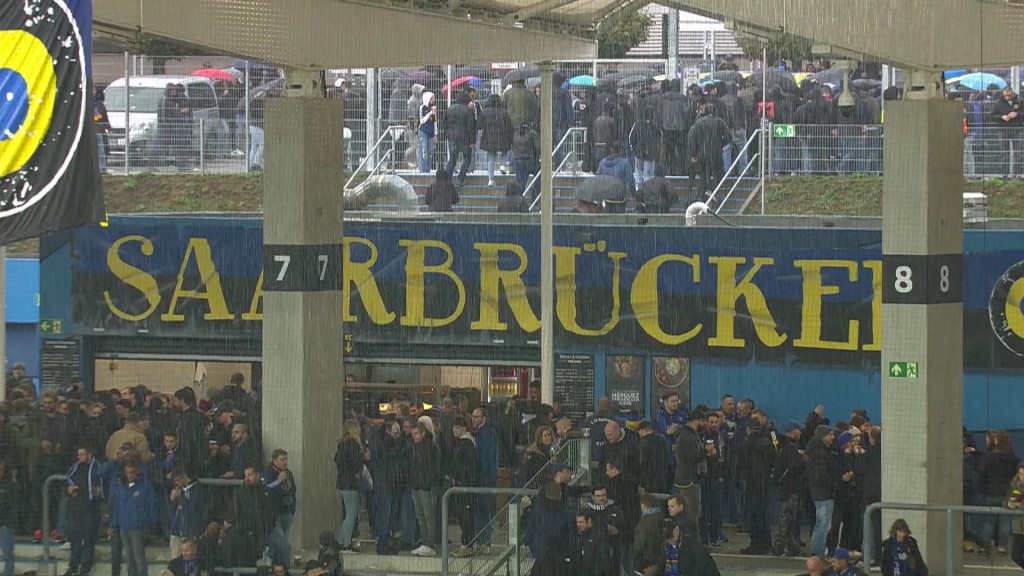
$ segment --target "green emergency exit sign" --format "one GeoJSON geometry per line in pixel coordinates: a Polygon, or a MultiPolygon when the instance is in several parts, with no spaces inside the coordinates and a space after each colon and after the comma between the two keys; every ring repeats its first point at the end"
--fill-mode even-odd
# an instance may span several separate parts
{"type": "Polygon", "coordinates": [[[777,138],[794,138],[797,136],[796,131],[796,126],[788,124],[773,124],[773,135],[777,138]]]}
{"type": "Polygon", "coordinates": [[[919,367],[917,362],[899,361],[889,362],[889,376],[893,378],[909,378],[914,379],[918,378],[919,367]]]}

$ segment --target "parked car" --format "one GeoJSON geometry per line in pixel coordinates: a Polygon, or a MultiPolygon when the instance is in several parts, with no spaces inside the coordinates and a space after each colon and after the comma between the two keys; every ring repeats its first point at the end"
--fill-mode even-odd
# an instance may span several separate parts
{"type": "Polygon", "coordinates": [[[157,116],[166,86],[171,83],[184,85],[193,113],[193,143],[197,150],[201,125],[208,155],[222,153],[228,142],[228,127],[220,117],[217,98],[213,83],[208,78],[189,76],[151,75],[130,77],[126,91],[126,78],[120,78],[111,83],[104,92],[111,129],[108,135],[108,154],[111,160],[124,159],[126,142],[130,143],[130,161],[132,166],[144,166],[148,161],[156,159],[161,155],[161,144],[158,140],[157,116]]]}

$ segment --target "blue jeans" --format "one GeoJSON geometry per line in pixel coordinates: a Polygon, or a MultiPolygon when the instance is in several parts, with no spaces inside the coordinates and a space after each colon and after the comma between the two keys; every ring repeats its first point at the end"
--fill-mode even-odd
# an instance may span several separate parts
{"type": "Polygon", "coordinates": [[[472,149],[468,142],[452,141],[448,141],[448,157],[446,167],[447,173],[454,179],[454,172],[455,166],[460,155],[462,156],[462,161],[458,176],[458,182],[464,182],[472,160],[472,149]]]}
{"type": "Polygon", "coordinates": [[[351,546],[353,533],[357,523],[361,500],[359,491],[355,490],[339,490],[338,492],[341,505],[343,520],[338,533],[340,543],[343,549],[351,546]]]}
{"type": "Polygon", "coordinates": [[[499,154],[495,152],[486,152],[487,166],[487,173],[489,181],[493,180],[495,172],[499,154]]]}
{"type": "Polygon", "coordinates": [[[147,576],[148,574],[145,553],[145,534],[144,530],[127,531],[121,530],[121,537],[126,555],[128,568],[128,576],[147,576]]]}
{"type": "Polygon", "coordinates": [[[97,143],[98,165],[101,172],[106,171],[106,135],[98,132],[96,135],[97,143]]]}
{"type": "Polygon", "coordinates": [[[259,127],[249,126],[250,140],[250,146],[248,158],[249,167],[261,169],[263,165],[264,157],[264,129],[259,127]]]}
{"type": "Polygon", "coordinates": [[[413,545],[418,539],[418,527],[414,502],[411,489],[406,488],[401,495],[400,506],[399,528],[401,531],[401,542],[407,546],[413,545]]]}
{"type": "Polygon", "coordinates": [[[433,149],[433,138],[421,131],[417,131],[417,161],[419,172],[424,173],[429,173],[431,169],[433,149]]]}
{"type": "MultiPolygon", "coordinates": [[[[518,186],[525,191],[531,174],[535,174],[538,169],[536,162],[531,158],[516,158],[514,163],[515,175],[515,181],[518,186]]],[[[535,182],[533,189],[535,192],[538,187],[535,182]]],[[[531,192],[531,196],[536,198],[537,194],[531,192]]]]}
{"type": "Polygon", "coordinates": [[[110,542],[111,558],[111,572],[112,576],[120,576],[123,559],[123,539],[119,530],[114,530],[112,533],[110,542]]]}
{"type": "Polygon", "coordinates": [[[643,160],[639,158],[635,158],[635,185],[638,189],[644,182],[654,177],[655,162],[650,160],[643,160]]]}
{"type": "Polygon", "coordinates": [[[274,563],[287,566],[289,565],[291,554],[291,546],[288,539],[288,533],[295,517],[291,514],[277,514],[275,525],[269,536],[268,546],[271,559],[274,563]]]}
{"type": "Polygon", "coordinates": [[[13,530],[7,526],[0,526],[0,551],[3,555],[5,564],[4,565],[3,576],[14,576],[15,560],[14,552],[15,542],[13,530]]]}
{"type": "Polygon", "coordinates": [[[815,500],[815,525],[812,533],[811,544],[812,553],[820,557],[824,557],[826,538],[831,527],[834,508],[834,499],[826,500],[815,500]]]}
{"type": "Polygon", "coordinates": [[[391,534],[391,518],[394,507],[397,503],[396,495],[393,491],[380,487],[376,487],[373,494],[374,498],[374,511],[376,515],[374,524],[377,541],[376,551],[379,554],[383,553],[389,546],[389,541],[391,534]]]}
{"type": "MultiPolygon", "coordinates": [[[[994,541],[996,546],[1007,546],[1011,530],[1011,517],[1004,515],[997,516],[989,514],[984,516],[984,524],[982,536],[982,544],[987,544],[994,541]]],[[[985,496],[985,506],[1000,508],[1004,507],[1005,502],[1005,498],[998,496],[985,496]]]]}

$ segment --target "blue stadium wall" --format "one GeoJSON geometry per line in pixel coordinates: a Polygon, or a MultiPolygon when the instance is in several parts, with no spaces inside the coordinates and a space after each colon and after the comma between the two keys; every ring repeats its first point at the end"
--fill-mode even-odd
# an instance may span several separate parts
{"type": "MultiPolygon", "coordinates": [[[[717,405],[724,393],[755,399],[776,420],[801,419],[820,402],[838,420],[861,406],[877,417],[880,412],[881,233],[877,230],[607,226],[589,224],[556,226],[556,351],[592,359],[594,398],[608,394],[648,415],[658,408],[656,400],[667,388],[681,391],[691,404],[717,405]]],[[[67,336],[80,340],[83,369],[97,353],[259,356],[262,313],[262,222],[258,217],[113,217],[108,227],[92,226],[43,239],[43,318],[61,320],[67,336]]],[[[531,366],[539,360],[539,229],[533,225],[419,222],[354,222],[346,224],[346,357],[353,361],[416,360],[487,365],[495,359],[531,366]]],[[[1024,395],[1018,391],[1024,369],[1024,313],[1015,294],[1024,287],[1024,232],[990,230],[965,233],[965,422],[971,429],[1024,428],[1024,395]]]]}

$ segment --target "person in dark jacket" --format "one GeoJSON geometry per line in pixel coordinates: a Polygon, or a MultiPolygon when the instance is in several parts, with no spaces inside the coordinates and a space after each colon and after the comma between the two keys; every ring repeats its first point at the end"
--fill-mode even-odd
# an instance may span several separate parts
{"type": "Polygon", "coordinates": [[[780,507],[780,516],[774,541],[773,553],[777,556],[784,555],[794,557],[800,554],[799,516],[800,498],[805,488],[804,457],[800,452],[798,444],[802,429],[797,421],[789,421],[783,426],[773,465],[772,477],[778,488],[780,507]]]}
{"type": "Polygon", "coordinates": [[[148,575],[145,553],[145,539],[147,530],[159,520],[159,510],[155,491],[147,478],[141,476],[138,467],[132,463],[124,467],[124,477],[113,486],[110,494],[111,508],[110,527],[120,532],[125,554],[127,554],[128,576],[144,576],[148,575]]]}
{"type": "Polygon", "coordinates": [[[276,564],[287,565],[291,557],[291,547],[289,543],[288,535],[296,512],[297,482],[292,471],[288,467],[288,453],[282,449],[276,449],[272,452],[271,461],[267,467],[262,479],[267,491],[268,498],[273,516],[273,521],[269,537],[270,555],[270,560],[276,564]]]}
{"type": "Polygon", "coordinates": [[[1021,129],[1024,124],[1024,114],[1019,97],[1009,85],[1002,90],[1002,97],[994,102],[991,113],[991,118],[995,123],[999,137],[1000,174],[1015,176],[1010,170],[1016,170],[1019,175],[1022,156],[1019,151],[1021,144],[1021,129]]]}
{"type": "Polygon", "coordinates": [[[208,452],[205,433],[205,423],[203,415],[196,408],[196,400],[194,392],[189,388],[182,388],[175,393],[174,401],[181,412],[176,430],[179,441],[179,455],[186,470],[191,478],[201,478],[208,458],[208,452]]]}
{"type": "Polygon", "coordinates": [[[339,532],[341,552],[354,551],[352,536],[357,524],[359,511],[361,507],[360,484],[364,467],[370,455],[363,445],[359,421],[348,419],[343,423],[343,436],[337,447],[334,459],[337,473],[336,485],[342,507],[343,522],[339,532]]]}
{"type": "Polygon", "coordinates": [[[211,566],[203,564],[200,560],[198,542],[192,538],[186,538],[181,542],[180,549],[180,554],[173,557],[166,568],[160,572],[160,576],[200,576],[201,573],[207,571],[211,566]]]}
{"type": "MultiPolygon", "coordinates": [[[[1019,460],[1015,454],[1008,433],[1002,430],[988,431],[986,436],[987,452],[982,456],[979,467],[986,506],[1002,507],[1005,501],[1007,483],[1013,478],[1019,460]]],[[[990,551],[994,548],[1005,554],[1011,530],[1010,516],[986,515],[981,544],[990,551]]]]}
{"type": "Polygon", "coordinates": [[[339,545],[333,532],[329,531],[324,531],[319,534],[319,547],[317,561],[325,576],[342,576],[344,571],[344,564],[339,545]]]}
{"type": "Polygon", "coordinates": [[[641,509],[640,504],[639,486],[633,477],[624,473],[622,461],[616,458],[608,459],[606,451],[605,475],[607,479],[606,489],[610,500],[617,503],[622,511],[622,525],[619,531],[619,546],[618,553],[623,569],[628,572],[633,569],[633,546],[635,531],[640,518],[641,509]]]}
{"type": "Polygon", "coordinates": [[[811,498],[815,506],[815,525],[812,533],[811,546],[813,555],[824,557],[826,538],[831,526],[835,502],[836,489],[839,477],[838,460],[832,446],[835,438],[833,430],[825,425],[819,425],[815,430],[813,439],[808,443],[806,451],[807,459],[806,479],[811,498]]]}
{"type": "Polygon", "coordinates": [[[68,538],[72,546],[68,570],[64,576],[86,575],[92,570],[96,545],[101,521],[101,508],[105,493],[99,462],[95,460],[89,447],[80,447],[77,451],[76,460],[67,473],[68,513],[68,538]]]}
{"type": "Polygon", "coordinates": [[[107,109],[105,105],[105,94],[103,90],[97,87],[94,93],[94,123],[96,132],[97,144],[97,153],[99,161],[99,169],[101,173],[106,173],[107,139],[107,135],[111,128],[107,109]]]}
{"type": "Polygon", "coordinates": [[[13,479],[13,475],[7,472],[6,457],[0,457],[0,551],[3,555],[5,564],[4,565],[3,576],[14,576],[15,560],[15,534],[19,505],[19,496],[16,484],[13,479]]]}
{"type": "MultiPolygon", "coordinates": [[[[637,204],[636,211],[641,213],[666,214],[670,212],[677,199],[669,181],[665,177],[666,173],[664,167],[659,164],[655,167],[653,177],[644,182],[637,191],[636,196],[637,204]]],[[[685,419],[685,411],[681,414],[685,419]]]]}
{"type": "MultiPolygon", "coordinates": [[[[477,486],[493,488],[497,486],[499,471],[499,453],[501,441],[497,430],[491,422],[487,408],[483,406],[478,406],[473,410],[471,415],[474,432],[478,468],[477,473],[477,486]]],[[[477,504],[474,508],[474,525],[482,530],[477,540],[482,545],[490,545],[489,523],[494,514],[496,503],[493,496],[485,495],[479,495],[476,500],[477,504]]]]}
{"type": "MultiPolygon", "coordinates": [[[[371,438],[370,448],[371,454],[370,466],[374,487],[374,505],[375,519],[374,526],[377,538],[376,551],[378,555],[393,555],[398,553],[391,544],[392,515],[399,505],[399,500],[407,480],[408,465],[401,436],[400,423],[389,418],[377,430],[371,438]]],[[[415,533],[415,521],[409,523],[407,517],[403,517],[401,532],[409,545],[415,533]]]]}
{"type": "Polygon", "coordinates": [[[436,173],[434,182],[429,185],[425,196],[425,200],[431,212],[453,212],[453,206],[459,202],[459,197],[458,192],[452,183],[449,172],[444,168],[438,168],[436,173]]]}
{"type": "MultiPolygon", "coordinates": [[[[513,137],[513,151],[515,175],[515,183],[526,191],[530,176],[539,172],[539,162],[540,152],[539,135],[529,123],[520,124],[513,137]]],[[[533,198],[537,196],[534,192],[536,187],[530,191],[533,198]]]]}
{"type": "Polygon", "coordinates": [[[232,546],[232,559],[246,566],[254,564],[262,555],[268,543],[268,537],[274,524],[274,516],[265,488],[255,465],[245,468],[243,485],[236,490],[237,500],[237,522],[233,529],[238,542],[232,546]]]}
{"type": "Polygon", "coordinates": [[[617,566],[621,564],[619,553],[621,546],[621,535],[624,525],[624,517],[620,506],[608,497],[608,491],[604,485],[595,485],[591,489],[592,499],[587,505],[593,516],[595,526],[603,530],[607,536],[607,542],[610,548],[610,557],[613,565],[617,566]]]}
{"type": "Polygon", "coordinates": [[[725,169],[722,154],[722,148],[732,142],[732,134],[725,121],[714,115],[714,107],[706,103],[702,103],[699,107],[699,116],[688,132],[688,141],[687,150],[700,178],[698,195],[694,198],[691,186],[687,203],[701,198],[710,193],[723,178],[725,169]]]}
{"type": "Polygon", "coordinates": [[[479,125],[481,132],[480,148],[487,154],[487,163],[488,185],[494,187],[494,173],[500,157],[504,157],[511,149],[514,131],[511,117],[503,105],[501,97],[493,93],[487,100],[486,106],[480,114],[479,125]]]}
{"type": "Polygon", "coordinates": [[[448,157],[446,168],[448,174],[454,175],[455,166],[461,154],[462,162],[458,176],[458,186],[464,185],[466,177],[472,158],[472,149],[476,141],[476,120],[470,96],[462,91],[446,111],[443,118],[443,129],[448,148],[448,157]]]}
{"type": "Polygon", "coordinates": [[[436,516],[437,493],[441,484],[441,461],[439,449],[423,423],[418,423],[413,427],[411,437],[413,442],[410,461],[408,463],[412,474],[410,483],[419,530],[421,546],[411,552],[417,556],[434,556],[438,540],[436,516]]]}
{"type": "Polygon", "coordinates": [[[685,499],[687,513],[698,519],[701,515],[701,489],[699,472],[706,469],[706,459],[708,455],[717,456],[714,445],[706,445],[700,437],[705,425],[705,416],[700,410],[693,410],[687,416],[688,420],[686,425],[681,428],[678,439],[674,447],[676,470],[673,480],[673,491],[685,499]]]}
{"type": "MultiPolygon", "coordinates": [[[[873,427],[868,435],[869,439],[869,445],[863,457],[862,470],[862,499],[861,506],[863,510],[870,505],[881,501],[882,493],[882,460],[881,456],[882,452],[881,441],[882,432],[881,428],[873,427]]],[[[873,565],[879,564],[882,539],[881,528],[881,511],[875,511],[871,518],[875,540],[871,547],[875,554],[875,558],[870,558],[869,562],[873,565]]]]}
{"type": "Polygon", "coordinates": [[[694,112],[691,100],[680,91],[680,83],[677,79],[669,82],[666,91],[659,98],[661,110],[660,114],[663,142],[662,152],[666,173],[677,176],[687,174],[687,165],[689,161],[687,154],[687,134],[694,121],[694,112]]]}
{"type": "Polygon", "coordinates": [[[769,483],[774,457],[774,451],[771,438],[759,419],[753,417],[747,425],[748,442],[743,449],[743,471],[741,475],[745,480],[745,494],[744,510],[746,514],[746,524],[750,534],[750,547],[741,550],[741,554],[763,555],[771,552],[771,538],[768,515],[769,511],[769,483]]]}
{"type": "Polygon", "coordinates": [[[200,538],[205,528],[206,513],[204,487],[189,476],[184,467],[179,466],[171,472],[175,487],[171,490],[169,498],[172,510],[170,528],[170,557],[176,557],[181,553],[182,541],[187,538],[200,538]]]}
{"type": "MultiPolygon", "coordinates": [[[[445,469],[450,472],[451,484],[455,486],[471,487],[477,486],[478,462],[476,440],[468,431],[467,423],[463,416],[456,416],[453,421],[452,434],[455,439],[450,460],[445,469]]],[[[452,554],[458,557],[462,557],[471,555],[470,547],[476,534],[474,527],[473,495],[456,495],[452,497],[452,502],[461,532],[461,547],[452,554]]]]}
{"type": "Polygon", "coordinates": [[[506,191],[505,195],[499,202],[497,209],[497,213],[525,213],[529,211],[529,203],[523,195],[523,188],[519,186],[516,182],[510,182],[506,187],[506,191]]]}
{"type": "Polygon", "coordinates": [[[571,547],[571,537],[573,530],[573,515],[562,500],[562,490],[560,485],[551,481],[541,489],[531,506],[524,535],[524,541],[535,561],[532,573],[538,576],[565,576],[569,571],[567,564],[571,547]]]}
{"type": "Polygon", "coordinates": [[[904,519],[897,519],[893,524],[889,532],[889,537],[882,544],[882,558],[881,567],[883,576],[928,576],[929,572],[921,553],[917,541],[911,536],[911,532],[907,523],[904,519]]]}
{"type": "Polygon", "coordinates": [[[641,186],[654,175],[654,169],[660,157],[661,134],[660,103],[660,96],[657,91],[656,85],[653,80],[648,82],[648,87],[641,91],[634,103],[634,125],[629,138],[635,157],[635,175],[634,180],[637,186],[641,186]]]}
{"type": "Polygon", "coordinates": [[[176,83],[170,83],[165,86],[163,98],[160,102],[157,114],[157,130],[160,141],[165,151],[164,155],[168,162],[177,167],[184,166],[191,156],[192,133],[193,125],[193,112],[184,86],[176,83]]]}
{"type": "Polygon", "coordinates": [[[640,518],[635,529],[631,553],[631,569],[645,576],[659,576],[663,572],[665,564],[665,518],[663,512],[657,506],[653,495],[646,494],[639,499],[640,518]]]}
{"type": "Polygon", "coordinates": [[[607,534],[604,527],[600,525],[593,511],[589,509],[582,509],[575,515],[576,533],[575,544],[570,563],[572,576],[615,576],[617,573],[612,562],[607,534]]]}
{"type": "Polygon", "coordinates": [[[258,446],[249,434],[248,426],[241,424],[233,424],[231,432],[230,463],[231,469],[222,476],[228,479],[239,479],[243,477],[246,468],[259,466],[258,446]]]}
{"type": "Polygon", "coordinates": [[[669,444],[663,435],[655,431],[654,427],[651,422],[643,420],[638,427],[640,456],[640,471],[638,475],[639,484],[646,492],[655,493],[668,493],[669,481],[667,473],[668,465],[669,444]]]}

